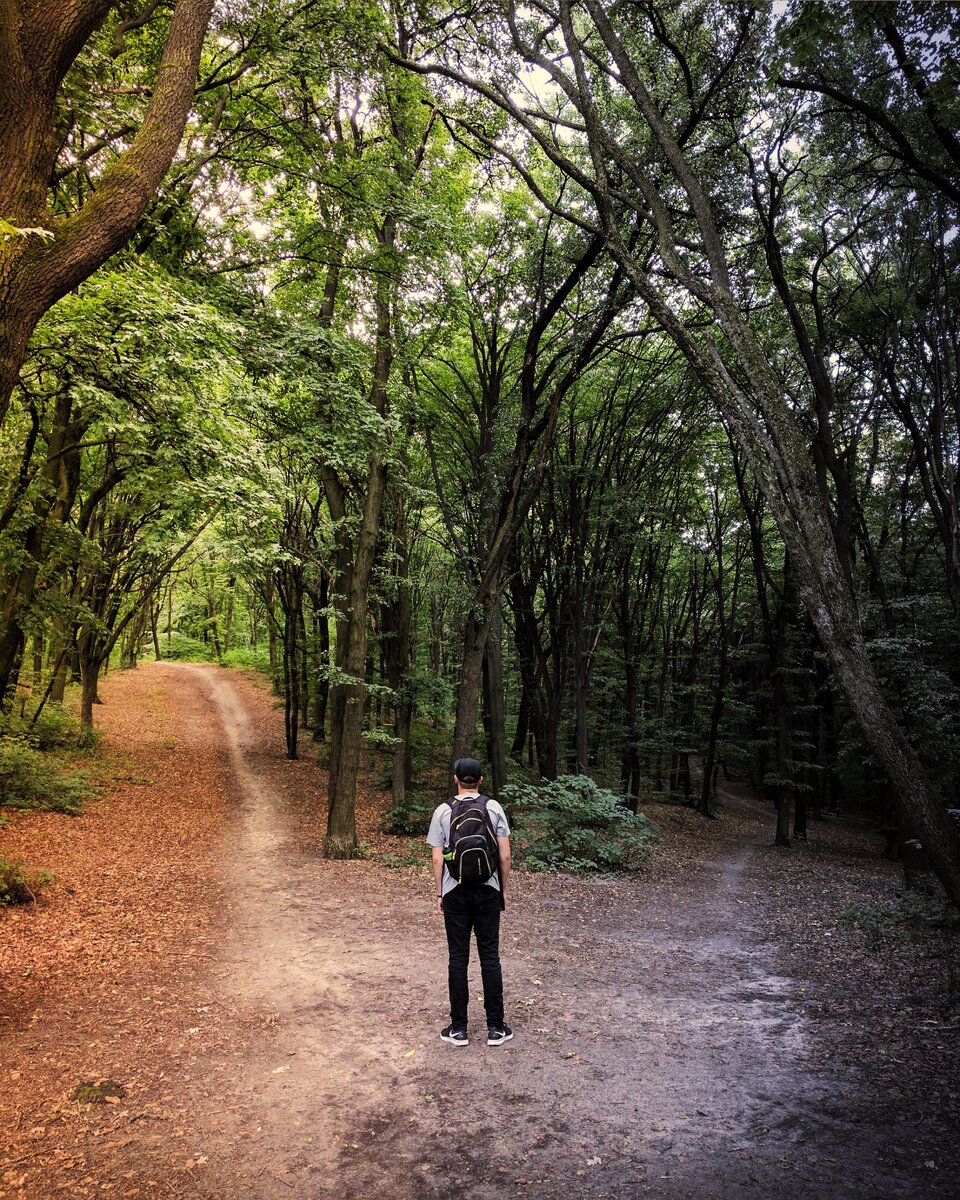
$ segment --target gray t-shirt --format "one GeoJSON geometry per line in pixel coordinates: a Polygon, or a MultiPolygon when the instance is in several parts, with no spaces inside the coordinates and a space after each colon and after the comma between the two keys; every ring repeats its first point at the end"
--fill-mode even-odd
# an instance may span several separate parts
{"type": "MultiPolygon", "coordinates": [[[[450,830],[451,806],[447,801],[437,807],[433,813],[426,841],[432,847],[446,848],[449,840],[450,830]]],[[[497,801],[489,798],[487,808],[491,824],[497,837],[508,837],[510,832],[505,812],[497,801]]],[[[445,895],[454,889],[458,884],[444,863],[441,894],[445,895]]],[[[498,877],[496,873],[485,883],[499,890],[500,886],[498,877]]],[[[481,793],[469,792],[461,795],[459,799],[474,798],[481,793]]]]}

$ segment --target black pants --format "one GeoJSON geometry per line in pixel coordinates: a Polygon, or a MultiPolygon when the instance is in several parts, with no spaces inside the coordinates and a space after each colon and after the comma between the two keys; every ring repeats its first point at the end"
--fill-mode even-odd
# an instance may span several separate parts
{"type": "Polygon", "coordinates": [[[456,1028],[466,1030],[468,1022],[468,966],[471,930],[475,933],[480,963],[487,1027],[502,1026],[504,1017],[502,972],[499,955],[500,895],[498,888],[482,884],[473,886],[459,885],[444,897],[443,909],[449,954],[449,986],[451,1023],[456,1028]]]}

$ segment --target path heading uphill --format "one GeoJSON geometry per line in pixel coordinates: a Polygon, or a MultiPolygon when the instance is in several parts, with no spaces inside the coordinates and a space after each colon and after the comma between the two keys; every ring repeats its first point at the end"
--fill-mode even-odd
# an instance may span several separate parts
{"type": "MultiPolygon", "coordinates": [[[[65,1173],[22,1158],[3,1177],[0,1195],[31,1197],[111,1193],[127,1196],[361,1198],[642,1197],[687,1200],[847,1197],[903,1200],[955,1196],[949,1113],[919,1105],[864,1066],[870,1033],[847,1008],[841,1022],[811,981],[789,973],[797,964],[782,943],[784,929],[830,915],[791,910],[799,894],[777,883],[794,878],[769,846],[769,823],[759,810],[730,796],[721,820],[708,826],[688,813],[661,806],[655,814],[666,835],[648,871],[635,880],[518,875],[502,936],[508,1015],[517,1036],[503,1048],[484,1045],[475,962],[472,1041],[464,1050],[444,1045],[436,1034],[446,1019],[446,969],[442,924],[434,912],[432,879],[425,868],[389,869],[380,862],[330,863],[320,858],[316,765],[283,760],[279,714],[264,691],[242,676],[210,668],[161,664],[107,680],[104,726],[152,687],[165,701],[168,758],[194,774],[202,760],[219,793],[194,802],[222,812],[217,840],[201,869],[215,874],[213,892],[197,898],[197,937],[216,943],[198,974],[179,958],[167,1025],[121,1041],[97,1074],[135,1077],[134,1060],[177,1051],[173,1067],[159,1067],[129,1088],[107,1136],[85,1115],[80,1148],[88,1191],[69,1190],[65,1173]],[[850,1041],[852,1061],[836,1052],[850,1041]]],[[[20,1013],[4,1037],[20,1074],[55,1049],[62,1011],[39,996],[32,1014],[20,1013]]],[[[885,865],[836,855],[802,863],[805,875],[859,870],[886,889],[885,865]]],[[[68,1116],[53,1121],[20,1105],[20,1118],[46,1130],[34,1140],[52,1153],[70,1130],[68,1116]]],[[[64,1050],[62,1093],[91,1061],[64,1050]]],[[[130,725],[111,734],[107,748],[136,757],[130,725]]]]}

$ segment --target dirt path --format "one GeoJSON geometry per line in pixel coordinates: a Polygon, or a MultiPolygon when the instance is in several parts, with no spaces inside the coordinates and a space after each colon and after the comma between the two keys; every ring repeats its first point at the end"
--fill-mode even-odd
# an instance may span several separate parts
{"type": "MultiPolygon", "coordinates": [[[[267,696],[242,677],[209,668],[163,666],[140,669],[140,679],[161,687],[184,722],[180,738],[201,737],[209,757],[219,739],[210,722],[220,720],[229,754],[217,764],[232,790],[216,853],[221,901],[219,949],[201,973],[182,977],[185,999],[198,987],[205,1000],[179,1012],[176,1113],[160,1109],[152,1128],[137,1116],[150,1112],[151,1087],[114,1122],[130,1139],[103,1156],[102,1178],[121,1196],[165,1194],[235,1200],[251,1197],[467,1197],[656,1197],[662,1200],[843,1197],[916,1200],[957,1195],[951,1114],[929,1101],[923,1111],[865,1070],[863,1049],[844,1062],[836,1048],[871,1038],[856,1020],[825,1019],[819,994],[784,947],[782,917],[797,897],[767,848],[768,824],[755,809],[729,802],[722,821],[709,828],[679,810],[661,809],[665,838],[650,871],[634,881],[520,876],[502,935],[508,1014],[517,1037],[499,1049],[483,1045],[477,1000],[471,1046],[454,1050],[436,1036],[446,1017],[444,945],[429,874],[421,868],[390,870],[375,862],[331,863],[320,859],[315,767],[282,759],[278,716],[267,696]],[[126,1192],[116,1163],[130,1167],[126,1192]]],[[[27,1174],[9,1194],[24,1197],[101,1193],[35,1190],[27,1174]]],[[[86,1149],[96,1179],[97,1148],[90,1129],[86,1149]]],[[[845,875],[861,869],[844,859],[845,875]]]]}

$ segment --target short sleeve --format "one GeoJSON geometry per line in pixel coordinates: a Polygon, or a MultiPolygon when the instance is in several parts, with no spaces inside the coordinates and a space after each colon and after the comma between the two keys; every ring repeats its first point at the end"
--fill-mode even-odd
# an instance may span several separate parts
{"type": "Polygon", "coordinates": [[[495,834],[499,837],[508,837],[510,833],[509,825],[504,810],[497,801],[491,800],[488,803],[487,808],[495,834]]]}
{"type": "Polygon", "coordinates": [[[427,844],[433,847],[443,848],[446,843],[446,839],[443,827],[442,817],[445,809],[449,813],[449,806],[445,803],[440,805],[434,810],[426,839],[427,844]]]}

